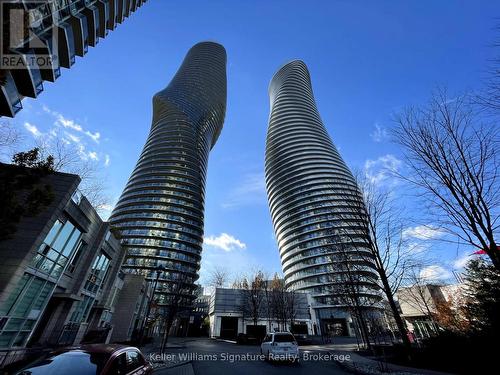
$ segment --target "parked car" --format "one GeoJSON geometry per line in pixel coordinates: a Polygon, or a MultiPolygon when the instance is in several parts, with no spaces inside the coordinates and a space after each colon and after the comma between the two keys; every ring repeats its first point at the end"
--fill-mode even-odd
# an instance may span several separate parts
{"type": "Polygon", "coordinates": [[[286,332],[276,332],[274,333],[270,333],[266,335],[261,345],[261,354],[265,355],[267,360],[286,360],[296,362],[298,362],[300,354],[297,342],[295,338],[292,333],[286,332]]]}
{"type": "Polygon", "coordinates": [[[28,365],[18,372],[17,375],[123,375],[148,375],[153,372],[153,368],[146,360],[138,348],[115,344],[110,345],[106,344],[92,344],[62,349],[52,352],[48,355],[28,365]]]}

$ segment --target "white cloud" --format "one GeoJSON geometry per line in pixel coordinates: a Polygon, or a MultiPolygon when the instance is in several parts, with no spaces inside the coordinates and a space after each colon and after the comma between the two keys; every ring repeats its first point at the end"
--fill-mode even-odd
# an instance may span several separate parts
{"type": "Polygon", "coordinates": [[[25,122],[24,125],[25,129],[31,133],[34,137],[40,137],[42,134],[35,125],[33,125],[27,122],[25,122]]]}
{"type": "Polygon", "coordinates": [[[371,135],[370,136],[373,140],[373,141],[378,143],[381,142],[387,138],[388,136],[387,130],[379,124],[377,123],[374,124],[375,128],[373,132],[369,134],[371,135]]]}
{"type": "Polygon", "coordinates": [[[88,131],[84,131],[86,132],[84,133],[97,143],[99,143],[100,135],[100,133],[98,132],[92,133],[88,131]]]}
{"type": "Polygon", "coordinates": [[[79,155],[82,160],[88,160],[88,155],[86,151],[85,146],[82,144],[77,144],[78,149],[78,153],[79,155]]]}
{"type": "Polygon", "coordinates": [[[420,254],[428,250],[429,250],[429,246],[426,244],[415,242],[410,242],[408,245],[408,250],[413,253],[416,254],[420,254]]]}
{"type": "Polygon", "coordinates": [[[430,282],[433,281],[441,281],[449,278],[452,276],[451,272],[447,270],[441,266],[437,265],[432,265],[424,268],[420,271],[420,277],[426,281],[430,282]]]}
{"type": "Polygon", "coordinates": [[[107,153],[105,156],[104,166],[105,165],[107,168],[110,164],[110,157],[107,153]]]}
{"type": "Polygon", "coordinates": [[[94,132],[94,133],[84,129],[82,125],[79,124],[75,121],[71,119],[65,117],[60,113],[56,111],[51,110],[51,109],[44,105],[42,110],[56,118],[55,119],[54,125],[61,126],[64,128],[73,130],[83,134],[91,138],[94,142],[99,143],[100,138],[101,136],[99,132],[94,132]]]}
{"type": "Polygon", "coordinates": [[[256,261],[251,251],[234,251],[229,254],[224,251],[218,251],[206,248],[203,252],[200,271],[200,279],[197,281],[206,287],[209,283],[211,278],[211,274],[214,268],[221,267],[229,272],[228,280],[228,284],[242,275],[247,274],[249,270],[262,268],[261,262],[256,261]]]}
{"type": "Polygon", "coordinates": [[[472,259],[473,257],[473,255],[469,254],[464,254],[464,255],[454,260],[453,265],[454,268],[457,269],[461,269],[465,267],[467,265],[468,261],[472,259]]]}
{"type": "Polygon", "coordinates": [[[221,249],[228,252],[238,248],[242,249],[246,249],[246,244],[227,233],[223,233],[218,236],[213,236],[204,237],[204,245],[210,246],[221,249]]]}
{"type": "Polygon", "coordinates": [[[80,143],[81,141],[80,137],[77,136],[73,134],[68,132],[64,132],[65,135],[67,140],[72,142],[75,143],[80,143]]]}
{"type": "Polygon", "coordinates": [[[65,118],[64,116],[58,113],[57,113],[55,117],[56,117],[56,123],[63,126],[63,127],[71,129],[80,132],[84,131],[83,130],[82,126],[74,122],[73,120],[65,118]]]}
{"type": "Polygon", "coordinates": [[[88,157],[93,160],[96,161],[100,160],[99,159],[99,158],[96,152],[94,151],[90,152],[88,152],[88,157]]]}
{"type": "Polygon", "coordinates": [[[395,184],[396,182],[393,175],[399,171],[402,165],[402,161],[393,155],[389,154],[375,159],[376,160],[369,159],[365,161],[364,170],[366,176],[372,184],[382,184],[386,183],[395,184]]]}
{"type": "Polygon", "coordinates": [[[101,206],[100,209],[107,211],[112,211],[112,210],[114,207],[114,205],[109,204],[105,204],[101,206]]]}
{"type": "Polygon", "coordinates": [[[231,191],[227,200],[222,205],[223,208],[231,208],[267,202],[265,180],[264,173],[254,173],[252,174],[247,174],[243,179],[240,185],[235,188],[231,191]]]}
{"type": "Polygon", "coordinates": [[[435,239],[443,236],[446,232],[441,229],[431,225],[419,225],[421,226],[410,227],[403,230],[403,238],[414,238],[418,239],[423,240],[435,239]]]}

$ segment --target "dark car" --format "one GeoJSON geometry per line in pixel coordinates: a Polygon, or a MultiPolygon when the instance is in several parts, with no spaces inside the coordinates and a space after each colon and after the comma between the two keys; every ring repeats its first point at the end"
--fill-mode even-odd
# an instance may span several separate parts
{"type": "Polygon", "coordinates": [[[91,344],[57,350],[25,367],[16,374],[19,375],[117,375],[147,375],[153,372],[151,365],[147,362],[139,349],[123,345],[91,344]]]}

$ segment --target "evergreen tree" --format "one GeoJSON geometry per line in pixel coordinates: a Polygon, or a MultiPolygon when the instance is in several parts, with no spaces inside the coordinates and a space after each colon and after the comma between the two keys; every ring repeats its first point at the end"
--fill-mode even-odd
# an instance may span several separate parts
{"type": "Polygon", "coordinates": [[[478,333],[491,336],[500,334],[500,275],[492,263],[483,259],[473,259],[467,265],[466,269],[465,284],[466,282],[464,312],[470,323],[472,330],[478,333]]]}
{"type": "Polygon", "coordinates": [[[21,152],[14,155],[13,160],[14,165],[2,165],[0,172],[0,240],[10,239],[17,229],[17,225],[22,217],[36,216],[53,201],[53,192],[51,186],[42,182],[42,178],[53,172],[54,168],[53,158],[50,156],[44,159],[40,156],[39,148],[35,148],[26,152],[21,152]]]}

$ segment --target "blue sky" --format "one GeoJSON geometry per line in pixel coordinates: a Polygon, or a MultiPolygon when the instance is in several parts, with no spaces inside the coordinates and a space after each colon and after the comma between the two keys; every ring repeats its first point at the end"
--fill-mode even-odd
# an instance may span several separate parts
{"type": "MultiPolygon", "coordinates": [[[[210,157],[206,199],[206,237],[201,282],[205,281],[210,269],[217,265],[226,266],[234,275],[259,267],[271,272],[280,271],[279,257],[268,210],[263,176],[265,139],[269,109],[267,90],[272,75],[283,63],[296,58],[303,59],[310,69],[315,96],[323,121],[345,160],[353,169],[364,170],[396,190],[399,186],[381,172],[381,167],[403,168],[400,150],[386,137],[392,115],[406,105],[424,103],[437,85],[446,85],[451,93],[480,88],[488,62],[495,52],[492,47],[500,9],[498,1],[283,1],[186,0],[182,1],[150,0],[94,48],[69,70],[64,69],[56,84],[47,83],[40,99],[23,101],[25,108],[14,121],[27,132],[28,138],[45,134],[56,128],[81,147],[83,157],[93,161],[108,175],[109,194],[116,202],[134,166],[148,133],[151,122],[151,101],[153,94],[167,85],[190,47],[199,41],[214,40],[224,44],[228,55],[228,96],[226,121],[221,136],[210,157]]],[[[431,269],[445,278],[470,250],[446,245],[439,241],[426,244],[440,259],[439,269],[431,269]]],[[[418,241],[419,225],[432,225],[427,218],[415,215],[415,220],[407,233],[418,241]]],[[[403,201],[411,208],[411,198],[402,197],[403,201]]]]}

